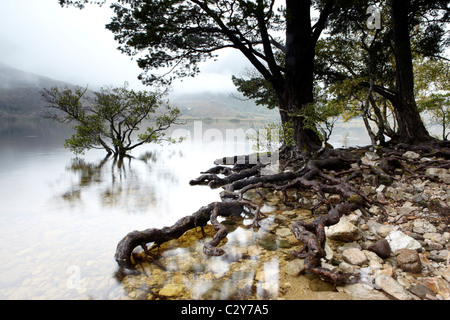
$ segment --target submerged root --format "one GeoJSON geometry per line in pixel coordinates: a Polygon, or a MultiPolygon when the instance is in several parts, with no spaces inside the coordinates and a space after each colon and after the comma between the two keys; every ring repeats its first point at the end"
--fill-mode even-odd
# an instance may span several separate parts
{"type": "MultiPolygon", "coordinates": [[[[219,222],[218,217],[240,216],[249,213],[254,216],[253,227],[259,227],[259,221],[265,217],[258,205],[244,197],[247,191],[254,190],[263,196],[262,190],[271,190],[284,194],[284,205],[297,205],[301,202],[300,191],[304,194],[316,193],[320,202],[313,209],[326,206],[326,214],[319,215],[312,222],[296,221],[292,223],[292,232],[302,246],[300,250],[291,253],[297,257],[303,259],[306,271],[316,274],[322,279],[337,284],[352,283],[358,281],[358,276],[336,272],[322,267],[321,259],[325,257],[325,228],[338,223],[342,216],[358,209],[364,210],[376,204],[384,213],[383,203],[367,197],[360,191],[361,175],[362,170],[368,170],[386,184],[391,182],[390,173],[400,169],[409,174],[418,172],[408,167],[405,160],[395,151],[386,151],[386,157],[381,161],[379,167],[353,169],[350,164],[359,162],[365,150],[342,149],[325,151],[318,160],[308,157],[280,160],[280,168],[286,169],[289,165],[289,170],[268,175],[261,174],[261,169],[268,164],[253,164],[235,165],[231,168],[219,165],[204,172],[199,178],[191,180],[190,185],[206,184],[213,188],[222,187],[221,201],[208,204],[192,214],[178,220],[173,226],[160,229],[151,229],[131,232],[120,241],[117,247],[115,258],[121,268],[134,269],[132,253],[135,248],[152,242],[156,245],[178,238],[187,231],[198,226],[202,227],[210,222],[216,232],[212,239],[203,246],[203,253],[213,256],[223,255],[225,251],[219,247],[220,243],[228,234],[227,228],[219,222]],[[296,190],[296,199],[290,203],[287,190],[296,190]],[[330,195],[335,195],[330,202],[330,195]]],[[[448,150],[443,150],[439,153],[448,156],[448,150]]],[[[448,162],[438,163],[443,167],[448,166],[448,162]]],[[[418,171],[425,170],[419,163],[418,171]]]]}

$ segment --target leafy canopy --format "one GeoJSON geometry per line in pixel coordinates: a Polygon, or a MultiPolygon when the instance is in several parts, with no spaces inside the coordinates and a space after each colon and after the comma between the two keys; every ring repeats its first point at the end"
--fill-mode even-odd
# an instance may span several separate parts
{"type": "Polygon", "coordinates": [[[46,115],[62,123],[75,122],[74,128],[76,132],[71,138],[67,139],[64,146],[76,154],[81,154],[90,149],[104,149],[110,154],[123,156],[133,149],[145,143],[160,143],[164,141],[177,142],[169,137],[165,137],[165,131],[173,124],[181,124],[178,120],[180,113],[177,108],[172,108],[161,101],[161,94],[144,91],[129,90],[126,86],[118,88],[104,88],[88,96],[87,89],[78,88],[74,90],[66,88],[62,90],[56,87],[42,90],[42,98],[49,103],[48,108],[57,111],[46,115]],[[145,121],[146,129],[138,135],[138,139],[134,142],[134,133],[140,130],[140,126],[145,121]]]}

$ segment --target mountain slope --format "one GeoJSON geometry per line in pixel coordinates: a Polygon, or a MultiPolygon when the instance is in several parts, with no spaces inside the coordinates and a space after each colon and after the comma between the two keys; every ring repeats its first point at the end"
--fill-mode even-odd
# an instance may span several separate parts
{"type": "MultiPolygon", "coordinates": [[[[30,73],[12,68],[4,64],[0,63],[0,118],[32,118],[41,117],[45,110],[45,103],[41,98],[41,93],[42,88],[61,87],[75,88],[75,85],[30,73]]],[[[267,120],[274,121],[279,118],[278,110],[269,110],[263,106],[258,106],[252,101],[243,101],[232,97],[229,93],[207,92],[201,92],[181,95],[170,97],[169,101],[171,105],[176,106],[181,110],[183,119],[225,119],[248,120],[267,120]]]]}
{"type": "Polygon", "coordinates": [[[179,108],[182,114],[182,117],[186,119],[225,119],[248,120],[275,120],[279,118],[278,110],[270,110],[263,106],[256,105],[253,101],[247,100],[246,101],[238,99],[225,92],[202,92],[198,93],[194,93],[177,96],[170,99],[171,104],[179,108]]]}
{"type": "Polygon", "coordinates": [[[38,117],[43,111],[46,103],[42,101],[40,91],[44,88],[49,88],[53,86],[64,87],[64,86],[73,87],[73,85],[60,81],[15,69],[4,64],[0,63],[0,117],[10,118],[25,117],[38,117]]]}

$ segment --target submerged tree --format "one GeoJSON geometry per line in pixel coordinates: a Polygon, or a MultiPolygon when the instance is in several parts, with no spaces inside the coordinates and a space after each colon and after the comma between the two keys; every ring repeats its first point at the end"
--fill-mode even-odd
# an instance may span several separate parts
{"type": "Polygon", "coordinates": [[[179,110],[166,105],[161,101],[161,94],[144,91],[134,91],[125,87],[119,88],[102,89],[91,96],[87,96],[87,89],[62,89],[54,88],[42,90],[42,98],[49,103],[48,107],[57,111],[46,115],[62,123],[75,122],[75,134],[65,142],[65,147],[69,149],[76,154],[81,154],[90,149],[105,149],[108,155],[124,156],[133,149],[145,143],[159,143],[163,141],[176,142],[171,137],[165,137],[165,131],[173,124],[181,124],[178,119],[180,114],[179,110]],[[145,120],[147,127],[143,133],[138,134],[138,139],[134,142],[134,136],[145,120]],[[158,109],[164,104],[164,111],[158,109]]]}

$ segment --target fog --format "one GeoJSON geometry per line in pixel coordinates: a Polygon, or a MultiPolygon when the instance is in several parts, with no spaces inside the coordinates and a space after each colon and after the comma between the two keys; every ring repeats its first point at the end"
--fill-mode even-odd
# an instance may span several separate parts
{"type": "MultiPolygon", "coordinates": [[[[134,88],[145,88],[137,77],[142,71],[137,65],[135,60],[117,50],[118,43],[114,39],[113,34],[105,28],[105,24],[109,23],[114,11],[106,5],[99,7],[90,4],[83,10],[72,8],[61,8],[56,0],[18,0],[10,1],[2,0],[0,15],[0,62],[14,68],[82,86],[88,85],[92,88],[97,88],[104,85],[122,86],[126,80],[134,88]]],[[[248,64],[243,56],[238,52],[230,50],[221,52],[219,59],[215,62],[211,60],[201,64],[201,74],[196,77],[175,81],[173,85],[173,93],[179,93],[205,91],[233,91],[234,87],[231,81],[231,74],[239,75],[248,64]]]]}

